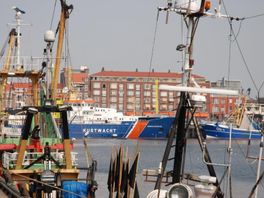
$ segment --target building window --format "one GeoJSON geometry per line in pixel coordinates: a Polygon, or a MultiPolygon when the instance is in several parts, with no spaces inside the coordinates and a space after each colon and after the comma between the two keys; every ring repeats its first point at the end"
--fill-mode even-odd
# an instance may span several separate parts
{"type": "Polygon", "coordinates": [[[213,100],[213,104],[219,104],[219,102],[218,98],[214,98],[213,100]]]}
{"type": "Polygon", "coordinates": [[[100,101],[100,97],[93,97],[96,102],[99,103],[100,101]]]}
{"type": "Polygon", "coordinates": [[[102,97],[102,103],[106,103],[106,97],[102,97]]]}
{"type": "Polygon", "coordinates": [[[121,97],[119,97],[119,103],[123,103],[123,98],[121,97]]]}
{"type": "Polygon", "coordinates": [[[140,91],[136,91],[135,95],[137,96],[135,97],[140,97],[140,91]]]}
{"type": "Polygon", "coordinates": [[[151,84],[144,84],[144,89],[148,89],[147,90],[151,89],[151,84]]]}
{"type": "Polygon", "coordinates": [[[134,105],[132,104],[127,104],[127,109],[129,110],[133,110],[134,109],[134,105]]]}
{"type": "Polygon", "coordinates": [[[144,107],[145,110],[150,110],[150,104],[145,104],[144,107]]]}
{"type": "Polygon", "coordinates": [[[117,95],[117,90],[111,90],[110,93],[110,95],[115,96],[117,95]]]}
{"type": "Polygon", "coordinates": [[[124,91],[119,91],[119,96],[123,96],[122,97],[124,96],[124,91]]]}
{"type": "Polygon", "coordinates": [[[115,97],[111,97],[110,100],[112,102],[117,102],[117,98],[115,97]]]}
{"type": "Polygon", "coordinates": [[[128,90],[127,93],[128,96],[133,96],[134,95],[134,91],[128,90]]]}
{"type": "Polygon", "coordinates": [[[212,112],[214,113],[218,113],[219,111],[218,107],[214,106],[213,105],[212,112]]]}
{"type": "Polygon", "coordinates": [[[149,91],[145,91],[144,94],[144,96],[151,96],[151,92],[149,91]]]}
{"type": "Polygon", "coordinates": [[[98,82],[94,82],[93,84],[93,88],[100,88],[100,83],[98,82]]]}
{"type": "Polygon", "coordinates": [[[135,103],[135,98],[133,97],[128,97],[127,100],[129,103],[135,103]]]}
{"type": "Polygon", "coordinates": [[[163,91],[161,91],[160,96],[163,97],[167,97],[168,93],[169,92],[163,91]]]}
{"type": "Polygon", "coordinates": [[[167,98],[161,98],[160,101],[163,102],[167,102],[167,98]]]}
{"type": "Polygon", "coordinates": [[[110,86],[111,89],[117,89],[117,83],[111,83],[110,86]]]}
{"type": "Polygon", "coordinates": [[[140,111],[141,109],[140,104],[136,104],[136,111],[140,111]]]}
{"type": "Polygon", "coordinates": [[[118,106],[118,110],[121,111],[123,111],[123,104],[119,104],[118,106]]]}
{"type": "Polygon", "coordinates": [[[100,90],[94,90],[93,93],[93,95],[97,96],[100,95],[100,90]]]}
{"type": "Polygon", "coordinates": [[[140,84],[136,84],[136,90],[140,90],[140,84]]]}
{"type": "Polygon", "coordinates": [[[110,106],[110,108],[117,109],[117,104],[115,103],[111,103],[110,106]]]}
{"type": "Polygon", "coordinates": [[[134,84],[132,83],[128,83],[127,86],[128,89],[134,89],[134,84]]]}
{"type": "Polygon", "coordinates": [[[119,90],[123,90],[124,87],[123,84],[119,84],[119,90]]]}
{"type": "Polygon", "coordinates": [[[151,99],[149,98],[144,98],[144,103],[150,103],[151,101],[151,99]]]}
{"type": "Polygon", "coordinates": [[[161,110],[166,111],[167,109],[167,105],[163,104],[165,105],[161,105],[160,108],[161,110]]]}

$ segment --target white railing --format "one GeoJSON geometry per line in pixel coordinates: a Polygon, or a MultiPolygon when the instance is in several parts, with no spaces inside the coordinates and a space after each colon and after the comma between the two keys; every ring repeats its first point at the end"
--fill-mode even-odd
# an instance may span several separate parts
{"type": "MultiPolygon", "coordinates": [[[[16,166],[17,159],[18,153],[16,152],[13,153],[9,152],[4,152],[2,156],[2,163],[4,168],[9,169],[16,166]]],[[[43,148],[43,152],[25,152],[24,160],[23,161],[22,165],[26,166],[33,162],[43,155],[44,154],[44,150],[43,148]]],[[[65,165],[65,161],[64,152],[51,152],[51,155],[59,164],[64,165],[65,165]]],[[[72,164],[73,166],[77,166],[78,165],[77,162],[78,161],[77,157],[78,153],[74,152],[71,152],[72,164]]],[[[55,165],[55,164],[52,160],[50,164],[55,165]]],[[[40,164],[43,164],[41,161],[40,164]]],[[[44,164],[43,167],[44,169],[44,164]]]]}

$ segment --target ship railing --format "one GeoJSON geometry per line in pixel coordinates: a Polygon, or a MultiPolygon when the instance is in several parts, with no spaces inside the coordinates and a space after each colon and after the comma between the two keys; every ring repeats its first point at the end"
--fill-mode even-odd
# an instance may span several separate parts
{"type": "MultiPolygon", "coordinates": [[[[12,169],[16,167],[17,158],[18,154],[17,152],[7,152],[5,151],[2,156],[2,164],[4,168],[8,169],[12,169]]],[[[25,152],[25,154],[22,165],[25,166],[29,165],[40,157],[43,156],[44,152],[25,152]]],[[[61,165],[65,165],[65,159],[64,152],[50,152],[51,156],[61,165]]],[[[78,164],[78,159],[77,157],[78,153],[76,152],[71,152],[72,165],[76,167],[78,164]]],[[[41,161],[38,163],[37,163],[33,166],[30,168],[44,168],[43,162],[41,161]]],[[[56,165],[52,160],[51,163],[54,168],[56,165]]]]}
{"type": "MultiPolygon", "coordinates": [[[[23,66],[23,70],[39,70],[40,66],[41,66],[43,61],[43,57],[27,56],[20,56],[20,60],[21,64],[20,65],[16,65],[17,60],[17,56],[11,56],[11,66],[15,66],[12,68],[18,69],[22,69],[20,68],[16,68],[23,66]]],[[[0,59],[0,64],[3,65],[4,65],[4,60],[5,62],[6,58],[5,56],[0,59]]],[[[55,61],[56,57],[52,57],[53,61],[55,61]]],[[[65,57],[60,58],[64,60],[65,60],[65,57]]]]}
{"type": "Polygon", "coordinates": [[[20,137],[21,135],[21,128],[15,127],[2,127],[2,130],[0,135],[2,136],[11,137],[20,137]]]}

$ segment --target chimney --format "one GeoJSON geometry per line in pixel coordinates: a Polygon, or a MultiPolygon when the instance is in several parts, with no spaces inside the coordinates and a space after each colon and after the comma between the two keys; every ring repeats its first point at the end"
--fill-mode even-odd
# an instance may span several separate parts
{"type": "Polygon", "coordinates": [[[104,67],[102,67],[101,72],[104,72],[105,71],[104,67]]]}
{"type": "Polygon", "coordinates": [[[152,72],[154,72],[154,69],[152,69],[152,72]]]}
{"type": "Polygon", "coordinates": [[[170,73],[171,72],[169,68],[168,73],[170,73]]]}
{"type": "Polygon", "coordinates": [[[136,68],[136,72],[138,72],[138,68],[136,68]]]}

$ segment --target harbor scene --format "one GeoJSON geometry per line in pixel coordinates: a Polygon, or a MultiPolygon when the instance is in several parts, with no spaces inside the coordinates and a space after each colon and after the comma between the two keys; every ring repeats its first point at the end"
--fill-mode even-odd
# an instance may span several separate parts
{"type": "Polygon", "coordinates": [[[12,0],[4,3],[0,10],[3,19],[0,28],[0,197],[21,198],[93,198],[97,197],[122,198],[209,198],[213,197],[222,198],[242,197],[255,198],[264,197],[264,170],[263,166],[264,124],[264,83],[261,66],[263,29],[261,25],[264,17],[262,1],[251,2],[227,2],[223,0],[159,0],[155,2],[132,2],[117,0],[106,2],[95,2],[63,0],[52,0],[48,2],[41,2],[12,0]]]}
{"type": "MultiPolygon", "coordinates": [[[[108,197],[107,184],[110,156],[113,148],[117,145],[121,144],[128,149],[132,158],[134,156],[138,146],[141,153],[138,170],[137,181],[139,186],[141,186],[139,190],[140,197],[147,197],[148,193],[154,190],[155,178],[149,177],[152,182],[147,182],[145,176],[143,176],[143,169],[157,169],[162,158],[166,142],[165,140],[127,140],[113,139],[105,141],[104,139],[92,139],[88,141],[90,146],[89,147],[90,152],[93,153],[94,159],[98,160],[96,179],[98,182],[98,186],[97,197],[108,197]]],[[[246,157],[248,140],[238,141],[233,141],[232,144],[233,151],[232,158],[232,187],[233,197],[248,197],[256,178],[255,172],[257,165],[257,161],[246,157]]],[[[202,161],[202,155],[196,139],[189,139],[188,142],[186,162],[185,168],[187,172],[199,174],[208,174],[205,165],[202,161]]],[[[210,151],[214,154],[212,155],[214,162],[223,162],[227,160],[226,147],[227,149],[228,142],[224,140],[218,140],[212,139],[209,141],[210,151]]],[[[259,141],[252,141],[250,150],[250,156],[258,156],[259,145],[259,141]]],[[[86,166],[86,161],[83,153],[79,154],[78,166],[81,167],[86,166]]],[[[78,140],[75,144],[75,151],[80,151],[83,147],[83,142],[78,140]]],[[[220,177],[224,171],[224,167],[218,167],[218,173],[220,177]]],[[[262,197],[263,191],[262,183],[259,188],[259,197],[262,197]]],[[[225,186],[224,190],[227,190],[227,181],[225,181],[225,186]]],[[[165,189],[169,187],[164,187],[165,189]]]]}

